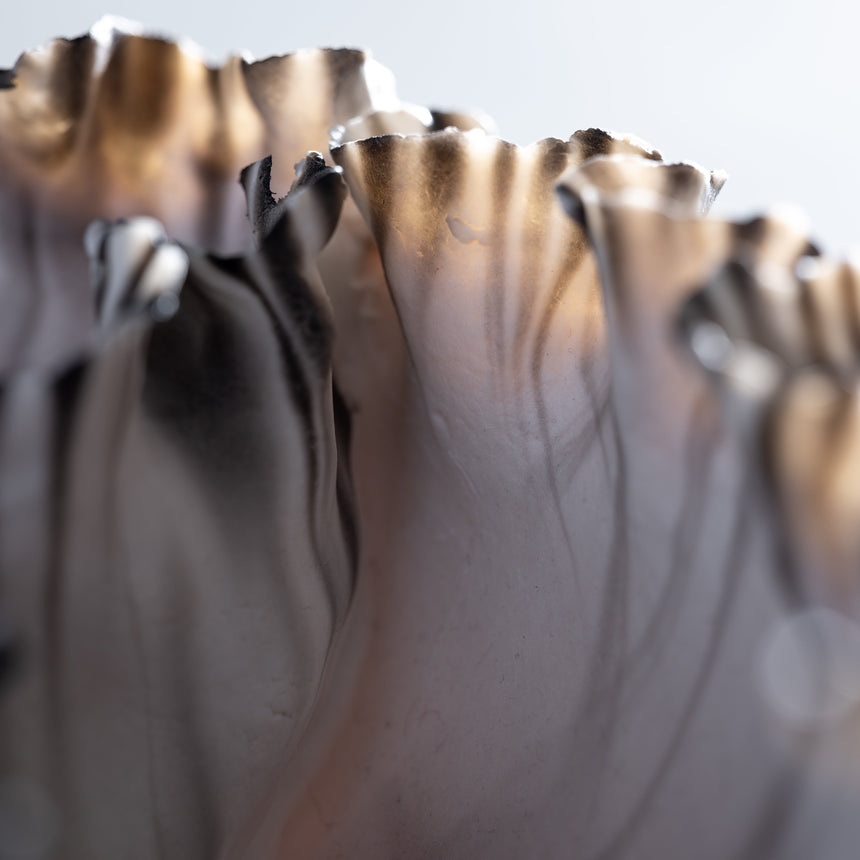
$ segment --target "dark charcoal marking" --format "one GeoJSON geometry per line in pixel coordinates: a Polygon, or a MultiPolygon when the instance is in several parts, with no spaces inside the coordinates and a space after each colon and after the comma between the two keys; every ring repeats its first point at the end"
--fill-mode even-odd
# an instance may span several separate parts
{"type": "MultiPolygon", "coordinates": [[[[257,496],[260,478],[266,468],[270,438],[263,438],[267,428],[254,432],[257,422],[247,420],[256,412],[262,388],[255,376],[254,355],[264,348],[277,349],[283,370],[277,381],[304,433],[308,479],[306,506],[309,513],[311,535],[316,536],[314,496],[318,472],[316,435],[314,431],[312,393],[301,362],[268,294],[285,289],[282,280],[263,288],[254,278],[261,271],[239,259],[218,261],[210,258],[193,264],[183,296],[181,311],[172,320],[154,329],[144,398],[147,406],[172,428],[196,457],[208,457],[213,467],[202,471],[207,478],[225,471],[228,479],[222,488],[233,501],[240,487],[257,496]],[[260,305],[267,321],[250,332],[238,330],[242,317],[232,314],[229,303],[218,300],[208,284],[214,283],[237,294],[247,291],[260,305]],[[248,355],[247,341],[250,334],[260,345],[248,355]]],[[[190,716],[186,740],[195,788],[193,815],[207,835],[206,857],[219,838],[215,799],[210,791],[205,752],[195,731],[196,715],[192,699],[185,711],[190,716]]],[[[153,826],[159,846],[163,845],[157,795],[151,794],[150,803],[155,815],[153,826]]],[[[178,692],[183,695],[187,666],[174,675],[178,692]]],[[[143,683],[148,691],[146,668],[142,660],[143,683]]],[[[293,252],[288,246],[283,252],[286,259],[293,252]]]]}
{"type": "Polygon", "coordinates": [[[15,636],[5,622],[0,621],[0,692],[1,694],[19,673],[23,662],[23,648],[20,639],[15,636]]]}
{"type": "Polygon", "coordinates": [[[209,298],[206,284],[192,266],[183,294],[179,312],[169,320],[153,328],[146,357],[146,376],[142,398],[144,408],[173,434],[187,452],[204,463],[203,474],[212,479],[220,477],[235,491],[246,486],[254,473],[259,475],[261,448],[255,439],[255,424],[246,420],[253,411],[259,394],[253,385],[253,365],[246,351],[246,341],[236,335],[236,324],[228,312],[209,298]]]}
{"type": "MultiPolygon", "coordinates": [[[[278,351],[283,369],[282,379],[289,394],[302,427],[307,452],[308,484],[308,496],[307,503],[313,527],[316,507],[314,502],[319,473],[317,435],[314,422],[313,385],[306,375],[294,345],[267,293],[255,280],[252,273],[248,272],[239,279],[258,300],[268,318],[278,351]]],[[[272,286],[276,290],[283,290],[284,282],[276,280],[272,286]]],[[[324,374],[328,373],[330,364],[316,368],[324,374]]],[[[299,281],[293,271],[288,273],[295,281],[299,281]]]]}
{"type": "Polygon", "coordinates": [[[803,247],[797,255],[797,259],[804,257],[821,257],[821,250],[816,244],[810,241],[803,247]]]}
{"type": "Polygon", "coordinates": [[[537,147],[539,151],[538,159],[539,167],[535,174],[530,192],[530,198],[542,209],[553,202],[554,183],[557,178],[570,165],[570,148],[568,143],[554,138],[546,138],[538,142],[537,147]]]}
{"type": "Polygon", "coordinates": [[[271,191],[272,156],[268,155],[261,160],[245,167],[240,173],[239,182],[245,193],[247,208],[247,215],[258,243],[271,231],[273,213],[276,209],[276,201],[271,191]]]}
{"type": "MultiPolygon", "coordinates": [[[[548,299],[543,308],[535,337],[532,353],[531,367],[533,381],[537,382],[540,378],[545,354],[545,348],[555,316],[583,263],[590,253],[583,234],[572,230],[566,254],[560,265],[548,299]]],[[[592,315],[588,314],[587,321],[589,327],[593,326],[592,315]]]]}
{"type": "MultiPolygon", "coordinates": [[[[64,43],[60,61],[53,64],[47,89],[64,117],[76,121],[84,114],[90,97],[93,70],[96,48],[94,41],[87,35],[64,43]]],[[[67,146],[71,146],[74,137],[70,135],[67,146]]],[[[77,125],[73,122],[72,129],[73,133],[77,131],[77,125]]]]}
{"type": "MultiPolygon", "coordinates": [[[[269,319],[277,344],[282,364],[285,369],[286,384],[302,426],[307,456],[306,460],[308,475],[306,502],[313,545],[320,569],[324,569],[326,565],[318,541],[316,494],[319,482],[320,466],[318,460],[321,455],[319,439],[325,432],[320,433],[315,425],[314,390],[320,388],[304,374],[304,363],[296,353],[288,331],[268,296],[268,291],[247,275],[244,281],[260,302],[269,319]]],[[[354,513],[355,507],[349,470],[350,416],[338,390],[331,383],[328,391],[333,399],[335,457],[337,458],[336,489],[342,537],[346,545],[353,574],[357,559],[357,527],[354,513]]],[[[323,379],[330,379],[330,345],[327,364],[311,369],[323,379]]],[[[331,605],[336,606],[339,598],[326,586],[331,605]]],[[[276,281],[270,287],[272,293],[282,289],[284,283],[276,281]]]]}
{"type": "Polygon", "coordinates": [[[431,110],[431,115],[432,119],[429,131],[440,131],[452,127],[464,131],[484,128],[476,118],[469,115],[457,112],[431,110]]]}
{"type": "Polygon", "coordinates": [[[395,159],[395,149],[398,144],[398,139],[391,136],[369,138],[354,144],[346,144],[344,151],[357,158],[360,164],[361,179],[364,185],[368,200],[368,205],[372,232],[384,261],[386,257],[388,238],[394,206],[392,201],[391,184],[396,166],[395,159]]]}
{"type": "Polygon", "coordinates": [[[352,418],[337,385],[332,385],[333,411],[338,462],[337,475],[337,495],[341,526],[349,557],[349,566],[354,578],[357,567],[359,544],[355,497],[351,477],[352,418]]]}
{"type": "MultiPolygon", "coordinates": [[[[290,192],[308,194],[313,202],[314,213],[317,219],[321,221],[325,237],[322,246],[330,240],[339,222],[342,209],[348,193],[346,184],[340,170],[327,165],[320,155],[306,157],[302,174],[295,184],[295,190],[290,192]]],[[[303,246],[297,243],[295,253],[303,259],[308,256],[303,246]]],[[[264,242],[264,249],[268,256],[275,258],[279,256],[264,242]]]]}
{"type": "MultiPolygon", "coordinates": [[[[207,284],[214,279],[223,286],[226,280],[237,292],[246,291],[256,299],[268,320],[274,341],[283,371],[279,380],[301,427],[307,453],[307,507],[312,531],[315,535],[315,498],[319,475],[317,434],[314,421],[313,390],[296,349],[269,296],[242,260],[207,260],[214,273],[202,273],[193,265],[183,296],[180,313],[153,330],[143,402],[152,415],[171,430],[184,449],[203,463],[202,476],[213,481],[234,500],[240,492],[259,496],[259,478],[266,473],[271,441],[266,436],[267,428],[247,419],[258,411],[261,392],[253,359],[268,338],[255,331],[260,349],[248,352],[247,339],[239,336],[235,315],[209,298],[207,284]]],[[[275,281],[270,290],[284,290],[283,281],[275,281]]]]}
{"type": "Polygon", "coordinates": [[[711,321],[723,327],[722,320],[718,318],[717,310],[713,301],[713,292],[711,288],[707,287],[698,292],[693,298],[689,304],[690,309],[695,315],[695,321],[711,321]]]}
{"type": "Polygon", "coordinates": [[[16,73],[14,69],[0,69],[0,90],[5,89],[13,89],[16,84],[16,73]]]}
{"type": "MultiPolygon", "coordinates": [[[[283,302],[289,319],[296,325],[302,340],[302,346],[313,360],[316,371],[321,374],[327,373],[330,368],[334,333],[332,323],[313,295],[307,282],[298,271],[304,256],[303,248],[291,228],[291,213],[287,211],[285,217],[265,238],[261,247],[263,265],[273,287],[273,294],[283,302]]],[[[343,186],[338,175],[330,176],[338,181],[337,188],[339,195],[335,212],[339,213],[343,195],[343,186]]],[[[328,198],[325,212],[336,221],[337,216],[334,212],[334,198],[328,198]]]]}
{"type": "MultiPolygon", "coordinates": [[[[550,488],[557,517],[563,532],[573,575],[579,581],[573,542],[562,510],[560,489],[557,482],[554,464],[552,440],[549,428],[549,417],[541,379],[546,346],[552,323],[558,308],[571,285],[582,262],[588,252],[584,238],[580,232],[571,235],[566,256],[561,266],[549,298],[545,305],[537,331],[531,358],[531,380],[541,439],[543,445],[546,475],[550,488]]],[[[593,419],[590,425],[597,426],[598,418],[594,393],[586,378],[586,388],[590,397],[593,413],[593,419]]],[[[586,322],[590,328],[594,324],[589,313],[586,322]]]]}
{"type": "Polygon", "coordinates": [[[725,281],[723,281],[731,291],[743,312],[743,317],[748,327],[748,335],[752,340],[773,351],[778,352],[778,338],[774,337],[770,320],[762,307],[761,292],[758,283],[744,265],[731,260],[724,268],[725,281]]]}
{"type": "Polygon", "coordinates": [[[610,134],[603,130],[595,128],[590,128],[583,130],[578,130],[572,135],[572,139],[581,147],[583,161],[596,156],[610,154],[613,142],[613,138],[610,134]]]}
{"type": "Polygon", "coordinates": [[[45,596],[46,631],[49,642],[48,653],[56,658],[56,665],[59,665],[60,610],[62,599],[62,563],[65,539],[64,527],[70,453],[89,369],[85,364],[77,364],[58,377],[54,385],[54,405],[51,464],[52,493],[49,500],[51,504],[49,519],[50,537],[48,571],[45,596]]]}
{"type": "Polygon", "coordinates": [[[419,238],[418,248],[422,254],[423,283],[417,284],[419,315],[423,318],[423,311],[430,297],[430,288],[438,268],[437,254],[450,233],[447,222],[451,201],[462,191],[464,177],[467,169],[466,154],[463,137],[457,132],[445,132],[425,137],[409,139],[407,144],[421,146],[423,172],[415,188],[421,196],[409,201],[420,206],[423,211],[422,222],[429,227],[426,235],[419,238]]]}
{"type": "Polygon", "coordinates": [[[311,186],[323,175],[329,172],[336,172],[334,169],[327,165],[322,155],[317,152],[309,152],[300,164],[299,173],[295,182],[295,188],[302,188],[311,186]]]}
{"type": "Polygon", "coordinates": [[[496,146],[491,172],[492,220],[487,236],[488,242],[493,249],[486,278],[484,309],[484,333],[491,370],[500,374],[505,366],[506,346],[504,320],[506,289],[505,265],[508,251],[506,234],[507,216],[510,205],[510,196],[518,149],[511,144],[499,140],[496,146]]]}
{"type": "Polygon", "coordinates": [[[701,668],[687,698],[675,731],[636,806],[605,849],[599,853],[597,860],[606,860],[623,855],[631,840],[647,818],[649,812],[675,761],[692,726],[718,660],[741,580],[742,564],[751,532],[751,494],[742,490],[736,512],[729,552],[723,567],[723,583],[706,646],[701,668]]]}
{"type": "Polygon", "coordinates": [[[684,201],[691,201],[699,197],[702,188],[701,183],[701,175],[688,165],[680,164],[664,165],[661,174],[665,182],[665,195],[673,200],[684,201]]]}
{"type": "Polygon", "coordinates": [[[241,67],[247,92],[258,112],[258,117],[265,125],[271,138],[277,128],[277,122],[282,113],[282,105],[292,86],[293,70],[293,55],[275,56],[249,63],[243,60],[241,67]]]}
{"type": "Polygon", "coordinates": [[[97,321],[101,316],[101,310],[104,305],[106,297],[107,283],[105,260],[105,247],[107,238],[110,230],[105,230],[101,237],[101,241],[95,253],[89,255],[90,271],[90,283],[93,288],[93,306],[97,321]]]}
{"type": "Polygon", "coordinates": [[[174,120],[174,95],[178,80],[180,49],[175,44],[159,40],[131,37],[121,40],[116,44],[101,78],[99,94],[101,102],[100,120],[112,130],[120,127],[125,135],[156,136],[165,131],[174,120]]]}
{"type": "Polygon", "coordinates": [[[748,221],[736,224],[734,228],[734,236],[736,242],[744,242],[757,245],[764,241],[767,235],[768,229],[768,222],[766,218],[762,217],[756,217],[748,221]]]}
{"type": "MultiPolygon", "coordinates": [[[[299,415],[305,426],[308,451],[312,453],[316,450],[315,436],[313,426],[313,407],[312,384],[304,374],[301,361],[289,333],[284,327],[277,312],[265,292],[252,278],[248,277],[246,282],[249,289],[258,299],[268,318],[277,343],[285,378],[288,382],[288,387],[299,415]]],[[[276,288],[283,288],[283,281],[274,280],[276,288]]],[[[302,328],[304,322],[299,318],[296,323],[302,328]]],[[[315,458],[310,459],[311,466],[315,469],[315,458]]],[[[320,370],[327,372],[328,366],[321,366],[320,370]]],[[[316,357],[321,361],[321,356],[316,357]]]]}
{"type": "MultiPolygon", "coordinates": [[[[388,249],[390,230],[396,222],[398,208],[395,204],[397,197],[390,187],[396,179],[396,171],[401,167],[396,156],[397,146],[410,145],[402,137],[390,136],[372,137],[331,148],[333,157],[342,167],[346,163],[345,171],[348,177],[353,171],[358,175],[354,178],[367,197],[367,218],[382,261],[387,286],[400,327],[403,331],[407,330],[398,296],[397,284],[392,283],[389,270],[388,249]],[[357,161],[357,169],[349,166],[357,161]]],[[[411,338],[407,337],[404,343],[411,366],[417,371],[421,364],[416,359],[411,338]]],[[[443,221],[444,227],[447,231],[447,221],[443,221]]],[[[414,190],[414,183],[410,187],[414,190]]]]}
{"type": "Polygon", "coordinates": [[[633,144],[614,137],[605,131],[595,128],[576,131],[571,137],[571,141],[577,143],[581,148],[583,160],[600,155],[617,154],[627,154],[638,155],[648,160],[661,161],[663,156],[656,150],[644,150],[633,144]]]}
{"type": "Polygon", "coordinates": [[[691,345],[693,332],[699,324],[706,321],[714,323],[724,329],[723,321],[719,318],[712,300],[713,285],[706,285],[695,290],[691,296],[684,304],[678,316],[675,331],[676,338],[682,348],[689,351],[698,365],[700,359],[694,355],[691,345]]]}
{"type": "Polygon", "coordinates": [[[328,239],[334,232],[346,194],[346,187],[339,170],[328,166],[319,154],[308,154],[299,167],[300,172],[287,197],[276,200],[271,191],[272,155],[242,169],[239,182],[245,193],[248,217],[259,246],[264,249],[265,256],[277,259],[282,256],[279,246],[288,241],[293,250],[291,265],[298,265],[304,257],[302,246],[292,238],[291,229],[293,214],[289,202],[297,195],[304,193],[310,194],[319,214],[324,216],[328,239]]]}
{"type": "Polygon", "coordinates": [[[577,224],[584,229],[587,229],[586,220],[586,214],[580,196],[572,189],[564,184],[559,184],[556,188],[556,192],[563,207],[567,215],[577,224]]]}
{"type": "Polygon", "coordinates": [[[519,299],[514,340],[514,355],[516,366],[520,363],[533,313],[538,286],[538,280],[545,254],[544,249],[548,224],[556,214],[557,201],[554,190],[556,181],[570,163],[569,143],[550,138],[538,142],[537,163],[531,178],[522,227],[522,241],[525,252],[519,274],[519,283],[516,293],[519,299]]]}

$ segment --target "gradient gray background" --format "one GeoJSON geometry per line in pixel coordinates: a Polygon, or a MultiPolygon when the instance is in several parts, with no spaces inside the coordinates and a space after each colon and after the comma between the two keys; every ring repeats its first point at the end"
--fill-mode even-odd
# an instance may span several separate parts
{"type": "Polygon", "coordinates": [[[139,21],[165,34],[190,37],[214,59],[245,50],[257,57],[318,45],[366,47],[395,72],[402,99],[428,105],[481,107],[496,119],[502,136],[520,143],[551,135],[565,138],[575,129],[594,126],[637,133],[670,156],[726,169],[731,177],[715,210],[722,215],[748,216],[776,203],[795,202],[809,215],[813,236],[826,251],[841,256],[860,240],[860,217],[854,204],[860,193],[860,179],[856,151],[860,134],[858,12],[842,0],[818,0],[815,12],[799,0],[727,0],[705,16],[683,1],[564,3],[532,0],[512,6],[501,3],[481,5],[455,0],[394,4],[386,0],[321,5],[250,0],[201,4],[202,13],[174,0],[118,0],[108,9],[104,0],[79,0],[71,5],[57,0],[30,1],[5,14],[0,34],[0,66],[10,66],[23,49],[39,45],[55,35],[79,35],[107,11],[139,21]]]}

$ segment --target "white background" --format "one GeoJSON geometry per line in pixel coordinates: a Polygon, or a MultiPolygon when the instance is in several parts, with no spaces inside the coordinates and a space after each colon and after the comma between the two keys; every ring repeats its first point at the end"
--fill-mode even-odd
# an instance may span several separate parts
{"type": "Polygon", "coordinates": [[[487,6],[460,0],[392,4],[389,0],[328,4],[214,0],[197,11],[175,0],[117,0],[108,8],[103,0],[31,0],[14,4],[0,0],[5,9],[0,34],[0,66],[11,66],[19,52],[57,35],[78,36],[106,12],[133,18],[165,34],[190,36],[214,58],[245,50],[258,57],[316,45],[366,47],[396,74],[402,99],[430,105],[482,107],[496,119],[502,135],[521,144],[548,135],[566,138],[575,129],[596,126],[637,133],[671,156],[727,169],[731,177],[715,210],[722,215],[748,216],[778,202],[797,202],[811,218],[812,234],[827,251],[840,256],[860,240],[858,144],[860,123],[860,7],[843,0],[820,0],[814,5],[793,0],[724,0],[703,14],[680,0],[565,2],[526,0],[512,7],[500,2],[487,6]]]}

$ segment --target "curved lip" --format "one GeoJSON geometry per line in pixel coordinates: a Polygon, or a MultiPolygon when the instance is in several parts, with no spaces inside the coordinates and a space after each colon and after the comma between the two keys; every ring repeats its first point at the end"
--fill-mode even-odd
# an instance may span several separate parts
{"type": "MultiPolygon", "coordinates": [[[[808,357],[796,361],[783,352],[770,347],[758,339],[732,333],[719,321],[704,318],[689,319],[690,308],[708,287],[709,282],[697,287],[678,311],[676,329],[679,341],[698,366],[712,378],[730,386],[739,383],[744,387],[744,367],[757,374],[768,365],[769,385],[756,387],[760,396],[768,398],[776,394],[781,385],[805,373],[814,372],[828,379],[841,390],[847,393],[860,388],[860,350],[855,350],[855,368],[840,368],[834,362],[808,357]]],[[[802,342],[800,336],[792,342],[802,342]]],[[[831,263],[835,270],[838,264],[831,263]]]]}
{"type": "Polygon", "coordinates": [[[714,195],[727,179],[724,171],[708,171],[696,162],[684,161],[667,164],[652,163],[623,154],[597,156],[563,175],[555,189],[570,216],[583,223],[589,210],[655,214],[679,224],[707,223],[735,234],[725,257],[685,289],[667,325],[689,359],[716,382],[764,404],[777,395],[782,386],[796,375],[812,370],[823,374],[845,391],[856,389],[860,381],[860,348],[855,348],[855,366],[840,365],[831,355],[817,356],[811,351],[805,319],[789,328],[776,321],[778,338],[770,348],[766,329],[730,329],[718,310],[713,317],[697,312],[697,305],[712,289],[729,289],[719,283],[722,273],[729,282],[745,272],[751,290],[766,297],[784,290],[790,313],[796,312],[790,305],[801,302],[801,292],[815,288],[816,282],[841,277],[847,266],[856,269],[860,284],[860,250],[842,262],[821,256],[813,243],[807,240],[810,221],[799,207],[782,204],[746,219],[725,219],[691,215],[688,207],[660,189],[624,183],[603,188],[588,168],[599,162],[634,165],[638,172],[683,166],[709,177],[714,195]],[[784,234],[790,245],[772,255],[767,244],[784,234]],[[758,230],[744,231],[758,224],[767,224],[769,229],[759,237],[758,230]],[[797,356],[792,351],[792,343],[797,346],[797,356]]]}
{"type": "Polygon", "coordinates": [[[101,49],[95,68],[97,74],[103,70],[103,57],[101,51],[108,51],[115,39],[132,37],[176,46],[191,58],[196,59],[211,69],[223,67],[231,58],[238,58],[250,66],[291,56],[319,52],[349,51],[363,56],[369,69],[393,77],[392,73],[382,64],[377,61],[369,49],[348,45],[333,45],[299,48],[281,53],[275,53],[257,57],[247,50],[227,54],[219,59],[211,54],[195,40],[184,36],[178,37],[150,25],[145,25],[136,20],[119,15],[107,14],[101,17],[86,31],[76,36],[59,36],[22,51],[10,68],[0,68],[0,90],[10,85],[7,81],[14,82],[15,70],[22,59],[28,56],[48,53],[54,43],[69,43],[89,38],[101,49]]]}
{"type": "Polygon", "coordinates": [[[686,168],[703,176],[708,176],[710,181],[709,206],[728,180],[729,174],[723,169],[709,169],[692,160],[682,160],[666,162],[642,158],[629,153],[612,153],[593,156],[581,165],[570,168],[559,179],[556,185],[556,192],[567,213],[576,220],[582,220],[582,205],[598,205],[610,209],[634,209],[658,212],[675,221],[687,221],[692,220],[688,205],[656,189],[627,184],[614,190],[601,188],[588,178],[586,171],[589,165],[604,163],[629,164],[640,170],[663,170],[677,168],[686,168]]]}
{"type": "MultiPolygon", "coordinates": [[[[189,60],[212,72],[225,72],[238,61],[246,70],[285,60],[313,56],[345,55],[353,61],[355,75],[362,80],[367,96],[367,110],[347,122],[356,121],[378,112],[392,112],[406,108],[416,111],[426,110],[403,102],[397,98],[394,74],[389,69],[374,59],[369,49],[347,47],[319,47],[305,48],[255,59],[248,52],[227,55],[221,60],[212,59],[196,42],[186,38],[175,38],[124,17],[105,15],[86,32],[76,37],[56,37],[35,48],[22,51],[11,68],[0,69],[0,100],[4,90],[17,91],[25,67],[47,66],[49,71],[56,61],[55,51],[86,43],[92,46],[92,63],[85,69],[76,71],[74,77],[83,82],[97,82],[106,71],[112,56],[125,40],[132,39],[148,44],[174,47],[189,60]]],[[[29,86],[21,90],[22,96],[32,98],[29,90],[34,88],[37,97],[52,87],[44,73],[39,73],[29,86]]],[[[84,119],[88,114],[85,106],[80,113],[84,119]]],[[[324,145],[324,137],[317,145],[324,145]]]]}
{"type": "MultiPolygon", "coordinates": [[[[368,138],[363,137],[347,140],[343,140],[350,130],[368,119],[373,114],[355,116],[345,122],[333,126],[329,131],[329,148],[334,149],[351,142],[368,138]]],[[[432,113],[428,107],[412,104],[402,103],[396,109],[375,112],[393,116],[399,114],[412,114],[415,119],[429,128],[432,124],[432,113]]],[[[380,135],[371,135],[368,137],[398,136],[403,137],[404,133],[391,132],[380,135]]],[[[419,135],[421,132],[409,133],[419,135]]]]}
{"type": "MultiPolygon", "coordinates": [[[[452,134],[469,136],[478,139],[484,139],[492,136],[478,128],[462,130],[452,126],[441,129],[423,132],[392,132],[344,141],[342,139],[352,120],[346,124],[335,126],[331,131],[329,148],[332,153],[345,147],[360,145],[368,141],[378,141],[392,139],[412,140],[417,139],[428,139],[452,134]]],[[[508,144],[515,147],[515,144],[508,144]]]]}
{"type": "MultiPolygon", "coordinates": [[[[719,387],[750,397],[764,406],[775,401],[786,386],[807,373],[819,375],[846,395],[856,393],[860,387],[860,346],[852,342],[843,361],[830,350],[816,355],[806,317],[798,310],[801,320],[793,329],[778,335],[778,342],[771,344],[758,332],[733,332],[724,319],[697,312],[696,304],[706,301],[709,289],[727,290],[729,286],[718,284],[722,275],[731,280],[733,272],[742,272],[749,281],[751,291],[761,296],[784,294],[788,305],[802,306],[804,294],[815,305],[816,284],[824,291],[827,283],[842,279],[852,270],[856,273],[856,283],[860,285],[860,259],[849,257],[841,260],[820,256],[811,244],[808,252],[800,254],[792,263],[753,259],[750,249],[731,255],[701,283],[693,285],[687,297],[678,308],[674,326],[678,342],[690,359],[719,387]]],[[[797,228],[802,224],[789,210],[777,208],[763,216],[772,223],[781,223],[803,235],[797,228]]],[[[819,325],[833,326],[833,320],[820,319],[821,308],[817,306],[814,312],[819,325]]],[[[741,222],[723,222],[729,224],[752,224],[759,218],[741,222]]]]}
{"type": "MultiPolygon", "coordinates": [[[[363,120],[373,114],[368,114],[352,118],[346,122],[332,127],[330,131],[330,151],[369,140],[392,138],[408,139],[432,137],[452,133],[474,137],[482,140],[488,138],[519,150],[524,151],[548,142],[571,146],[577,145],[576,136],[583,132],[598,131],[623,144],[644,149],[641,154],[629,153],[620,153],[607,156],[603,155],[590,156],[586,161],[616,157],[663,165],[661,154],[647,142],[633,135],[619,134],[613,131],[593,128],[577,129],[566,139],[550,135],[536,139],[526,144],[520,144],[509,140],[495,131],[478,126],[467,129],[460,129],[453,125],[423,132],[391,132],[348,140],[342,140],[350,126],[363,120]]],[[[398,109],[426,111],[428,116],[434,112],[445,113],[459,113],[470,116],[479,121],[486,119],[492,124],[492,119],[480,111],[456,110],[451,111],[435,108],[426,108],[403,102],[398,109]]],[[[576,173],[584,164],[570,168],[569,173],[576,173]]],[[[559,181],[563,181],[564,173],[559,181]]]]}
{"type": "Polygon", "coordinates": [[[425,135],[451,129],[459,131],[481,131],[489,137],[499,137],[495,122],[490,116],[480,109],[428,106],[402,101],[349,119],[332,127],[329,132],[329,148],[336,148],[348,143],[375,137],[425,135]],[[399,116],[412,118],[418,124],[425,129],[405,132],[384,132],[345,139],[349,132],[364,122],[379,116],[388,117],[394,119],[399,116]],[[466,116],[474,121],[474,125],[464,129],[452,123],[444,127],[433,127],[437,116],[466,116]]]}

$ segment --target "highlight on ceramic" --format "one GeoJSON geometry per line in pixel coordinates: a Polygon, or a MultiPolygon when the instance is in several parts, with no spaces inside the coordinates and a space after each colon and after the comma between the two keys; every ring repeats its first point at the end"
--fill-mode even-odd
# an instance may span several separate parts
{"type": "Polygon", "coordinates": [[[737,224],[707,216],[727,176],[691,163],[668,163],[644,140],[591,128],[519,148],[501,139],[485,115],[401,103],[391,73],[363,51],[324,49],[209,66],[195,46],[145,34],[129,22],[104,18],[87,35],[26,53],[0,79],[0,856],[20,858],[572,858],[576,860],[854,857],[859,836],[856,716],[860,694],[860,410],[860,270],[822,256],[794,214],[778,211],[737,224]]]}

